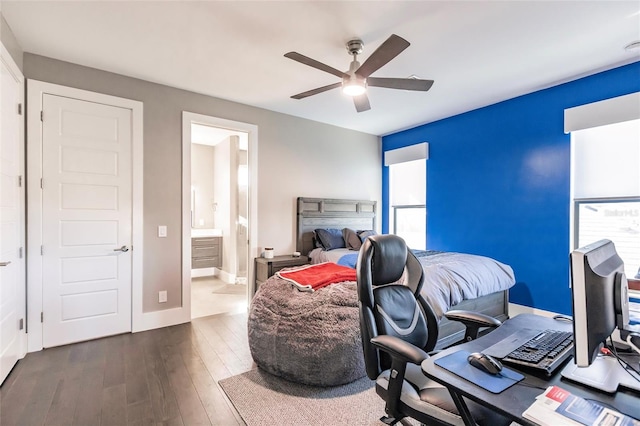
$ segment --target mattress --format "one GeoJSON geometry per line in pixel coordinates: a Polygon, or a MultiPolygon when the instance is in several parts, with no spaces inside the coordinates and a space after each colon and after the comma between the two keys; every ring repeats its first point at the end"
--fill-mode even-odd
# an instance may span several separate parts
{"type": "MultiPolygon", "coordinates": [[[[513,270],[510,266],[489,257],[465,253],[415,250],[414,253],[421,264],[425,275],[425,283],[422,290],[423,296],[431,306],[439,319],[443,317],[445,312],[464,300],[474,299],[482,296],[510,289],[515,283],[515,278],[513,270]]],[[[358,252],[344,248],[327,251],[317,247],[308,254],[312,263],[331,262],[355,268],[357,262],[358,252]]]]}

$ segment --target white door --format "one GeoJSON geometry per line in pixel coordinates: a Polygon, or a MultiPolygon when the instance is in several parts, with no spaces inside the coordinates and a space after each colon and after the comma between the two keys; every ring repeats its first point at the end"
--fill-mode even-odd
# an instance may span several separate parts
{"type": "Polygon", "coordinates": [[[1,63],[0,96],[1,100],[0,135],[0,385],[17,361],[25,355],[25,266],[23,253],[24,243],[24,215],[25,209],[23,176],[24,172],[24,148],[22,110],[23,78],[5,64],[6,59],[4,51],[1,63]]]}
{"type": "Polygon", "coordinates": [[[131,159],[132,113],[129,109],[53,95],[45,94],[43,98],[42,150],[43,166],[42,199],[43,347],[49,347],[131,331],[131,316],[132,164],[131,159]]]}

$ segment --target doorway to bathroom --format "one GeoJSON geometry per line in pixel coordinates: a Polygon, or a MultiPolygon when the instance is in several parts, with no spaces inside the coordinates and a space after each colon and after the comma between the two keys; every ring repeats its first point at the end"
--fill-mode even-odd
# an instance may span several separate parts
{"type": "Polygon", "coordinates": [[[184,112],[183,119],[183,285],[191,289],[185,293],[190,299],[191,318],[228,313],[246,312],[250,296],[249,283],[251,248],[251,175],[251,144],[255,143],[257,130],[253,126],[202,115],[184,112]]]}

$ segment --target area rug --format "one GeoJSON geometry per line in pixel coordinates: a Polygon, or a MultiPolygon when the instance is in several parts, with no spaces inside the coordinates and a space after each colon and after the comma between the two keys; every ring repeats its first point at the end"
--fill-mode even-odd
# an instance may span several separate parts
{"type": "Polygon", "coordinates": [[[384,413],[384,402],[375,392],[373,382],[366,377],[345,385],[333,387],[313,387],[287,381],[258,369],[225,379],[218,382],[248,426],[267,425],[323,425],[334,424],[383,426],[379,419],[384,413]]]}

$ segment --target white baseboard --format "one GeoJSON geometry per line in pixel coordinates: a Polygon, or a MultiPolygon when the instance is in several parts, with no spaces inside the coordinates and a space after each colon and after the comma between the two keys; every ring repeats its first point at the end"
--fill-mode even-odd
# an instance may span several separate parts
{"type": "Polygon", "coordinates": [[[236,284],[236,275],[235,275],[214,267],[210,268],[191,269],[191,278],[205,277],[210,276],[214,276],[218,278],[226,283],[231,284],[236,284]]]}
{"type": "Polygon", "coordinates": [[[209,268],[207,268],[191,269],[191,278],[195,278],[209,276],[216,276],[217,274],[217,268],[213,267],[209,268]]]}
{"type": "Polygon", "coordinates": [[[236,282],[236,275],[227,272],[222,270],[218,270],[218,278],[228,284],[235,284],[236,282]]]}
{"type": "Polygon", "coordinates": [[[558,313],[539,309],[534,308],[522,305],[515,304],[513,303],[509,303],[509,317],[513,317],[519,314],[523,314],[525,313],[530,314],[534,314],[547,317],[554,317],[555,315],[559,315],[558,313]]]}

